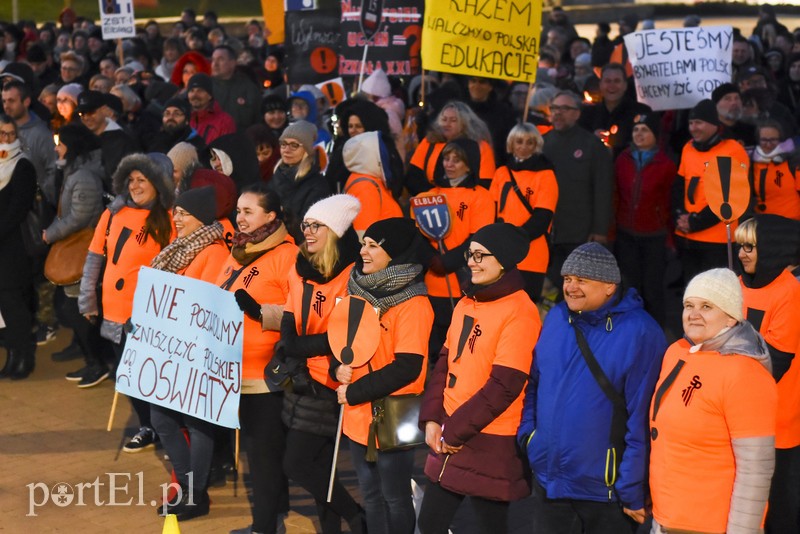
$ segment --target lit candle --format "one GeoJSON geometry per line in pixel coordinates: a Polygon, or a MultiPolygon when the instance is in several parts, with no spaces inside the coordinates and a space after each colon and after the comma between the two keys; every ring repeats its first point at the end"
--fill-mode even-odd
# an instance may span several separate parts
{"type": "Polygon", "coordinates": [[[59,145],[59,136],[58,134],[54,134],[53,137],[54,143],[56,146],[59,145]]]}
{"type": "Polygon", "coordinates": [[[586,103],[592,103],[593,101],[591,94],[587,91],[584,91],[584,99],[586,103]]]}

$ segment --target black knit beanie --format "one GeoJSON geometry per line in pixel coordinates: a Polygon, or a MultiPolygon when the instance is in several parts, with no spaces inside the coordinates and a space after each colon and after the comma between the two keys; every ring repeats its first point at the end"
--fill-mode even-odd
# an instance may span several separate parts
{"type": "Polygon", "coordinates": [[[369,237],[379,244],[395,263],[398,258],[405,258],[409,256],[408,251],[415,243],[415,238],[418,233],[415,222],[409,219],[398,217],[381,220],[374,223],[368,227],[364,235],[365,238],[369,237]]]}
{"type": "Polygon", "coordinates": [[[716,105],[712,100],[704,99],[697,104],[690,112],[689,116],[689,120],[701,120],[716,126],[720,126],[720,122],[717,110],[716,105]]]}
{"type": "Polygon", "coordinates": [[[495,223],[485,226],[477,231],[470,240],[480,244],[492,254],[506,271],[516,268],[517,264],[525,258],[529,250],[530,240],[520,228],[508,223],[495,223]]]}
{"type": "Polygon", "coordinates": [[[182,193],[176,200],[175,206],[182,208],[199,220],[205,225],[211,225],[216,219],[216,200],[214,188],[211,185],[199,188],[191,189],[182,193]]]}

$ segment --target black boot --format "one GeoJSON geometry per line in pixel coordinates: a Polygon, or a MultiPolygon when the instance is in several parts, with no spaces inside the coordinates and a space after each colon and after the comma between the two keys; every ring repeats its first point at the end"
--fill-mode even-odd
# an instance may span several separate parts
{"type": "Polygon", "coordinates": [[[9,349],[7,352],[7,356],[6,361],[2,369],[0,369],[0,378],[6,378],[10,376],[13,370],[16,366],[16,352],[9,349]]]}
{"type": "Polygon", "coordinates": [[[18,355],[11,369],[10,375],[11,380],[20,380],[25,379],[33,372],[35,365],[35,355],[34,350],[30,349],[23,354],[18,355]]]}

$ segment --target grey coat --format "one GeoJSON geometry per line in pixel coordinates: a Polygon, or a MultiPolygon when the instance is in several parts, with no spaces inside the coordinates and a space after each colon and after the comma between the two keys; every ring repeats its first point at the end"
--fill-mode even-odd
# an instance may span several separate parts
{"type": "Polygon", "coordinates": [[[100,149],[91,152],[88,156],[79,158],[64,169],[64,180],[59,199],[59,213],[53,222],[46,230],[48,242],[55,243],[82,229],[96,224],[103,209],[102,198],[103,191],[102,184],[103,169],[100,149]]]}

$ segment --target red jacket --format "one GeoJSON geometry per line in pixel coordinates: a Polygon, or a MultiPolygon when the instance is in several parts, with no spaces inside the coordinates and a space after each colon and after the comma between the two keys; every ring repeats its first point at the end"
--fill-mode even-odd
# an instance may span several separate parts
{"type": "Polygon", "coordinates": [[[209,108],[191,112],[190,126],[196,130],[204,139],[208,145],[220,136],[236,132],[236,126],[232,117],[228,113],[224,112],[217,101],[213,100],[209,108]]]}
{"type": "Polygon", "coordinates": [[[677,166],[660,149],[655,155],[641,170],[637,170],[636,162],[630,148],[626,148],[615,161],[616,199],[616,220],[618,229],[630,234],[641,235],[668,233],[671,188],[677,174],[677,166]]]}

